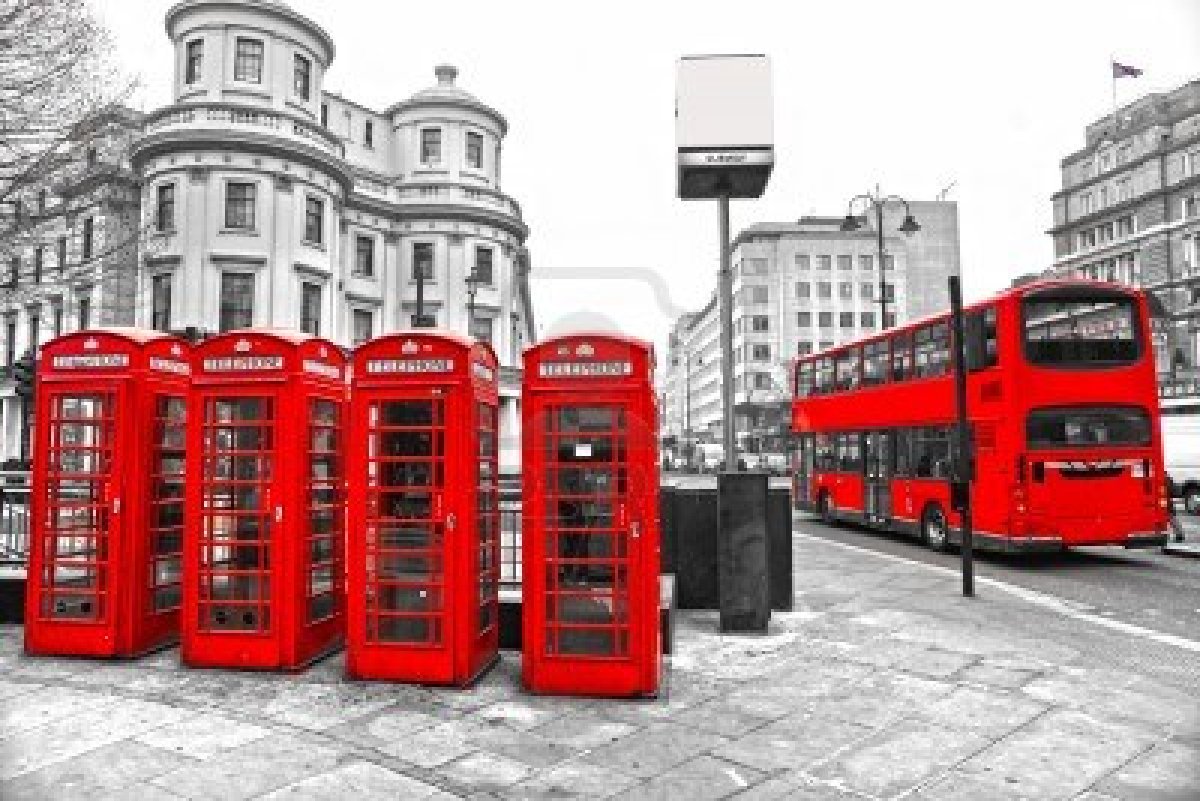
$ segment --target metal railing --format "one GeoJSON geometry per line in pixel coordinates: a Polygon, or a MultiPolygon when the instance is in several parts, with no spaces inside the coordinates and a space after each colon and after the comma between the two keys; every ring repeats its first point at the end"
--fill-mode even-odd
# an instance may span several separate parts
{"type": "Polygon", "coordinates": [[[499,501],[501,538],[500,543],[500,565],[501,569],[500,582],[501,588],[510,589],[520,589],[522,577],[521,566],[521,542],[522,508],[520,489],[519,485],[515,489],[508,487],[501,489],[499,501]]]}
{"type": "Polygon", "coordinates": [[[229,103],[187,103],[163,108],[149,115],[143,122],[143,131],[148,134],[168,128],[205,127],[215,124],[219,127],[256,129],[289,135],[302,139],[316,147],[340,158],[344,158],[344,145],[336,136],[316,123],[299,116],[274,110],[229,103]]]}
{"type": "Polygon", "coordinates": [[[0,564],[25,564],[28,558],[30,521],[30,473],[26,471],[0,471],[0,564]]]}

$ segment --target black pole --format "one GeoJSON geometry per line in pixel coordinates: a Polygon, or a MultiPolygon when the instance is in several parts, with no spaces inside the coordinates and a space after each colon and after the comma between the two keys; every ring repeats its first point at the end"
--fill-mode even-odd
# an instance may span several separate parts
{"type": "Polygon", "coordinates": [[[957,420],[956,431],[952,504],[959,513],[962,539],[961,550],[962,594],[968,597],[974,596],[973,537],[971,514],[970,487],[973,476],[973,456],[967,410],[967,382],[963,318],[960,279],[956,274],[947,278],[951,305],[953,332],[953,353],[957,420]]]}
{"type": "Polygon", "coordinates": [[[420,264],[417,270],[416,323],[415,327],[425,327],[424,314],[424,265],[420,264]]]}
{"type": "Polygon", "coordinates": [[[880,310],[879,331],[887,330],[886,319],[886,311],[887,305],[884,260],[883,228],[882,201],[877,198],[874,202],[877,220],[876,230],[877,236],[877,247],[879,278],[879,298],[880,310]]]}

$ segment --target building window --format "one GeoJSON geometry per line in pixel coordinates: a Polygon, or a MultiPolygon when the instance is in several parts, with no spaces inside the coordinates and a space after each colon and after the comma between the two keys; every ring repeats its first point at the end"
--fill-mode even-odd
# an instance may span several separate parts
{"type": "Polygon", "coordinates": [[[320,327],[322,292],[322,288],[318,283],[302,282],[301,289],[300,329],[304,332],[315,336],[320,335],[320,327]]]}
{"type": "Polygon", "coordinates": [[[91,302],[89,297],[79,298],[78,305],[78,313],[79,329],[81,330],[90,328],[91,320],[91,302]]]}
{"type": "Polygon", "coordinates": [[[874,296],[874,285],[869,282],[863,282],[860,286],[860,297],[865,300],[871,300],[874,296]]]}
{"type": "Polygon", "coordinates": [[[313,244],[321,244],[323,240],[323,204],[321,200],[309,196],[306,200],[306,209],[304,235],[304,241],[313,244]]]}
{"type": "Polygon", "coordinates": [[[356,235],[355,262],[352,273],[353,277],[374,277],[374,238],[366,236],[356,235]]]}
{"type": "Polygon", "coordinates": [[[763,390],[771,389],[771,379],[769,374],[765,373],[754,373],[754,389],[763,390]]]}
{"type": "Polygon", "coordinates": [[[839,282],[839,298],[844,299],[853,299],[853,284],[850,282],[839,282]]]}
{"type": "Polygon", "coordinates": [[[186,76],[185,80],[187,84],[193,84],[199,82],[201,78],[202,69],[203,47],[203,40],[193,40],[187,44],[186,59],[186,76]]]}
{"type": "Polygon", "coordinates": [[[849,329],[854,328],[854,312],[841,312],[839,315],[839,326],[844,329],[849,329]]]}
{"type": "Polygon", "coordinates": [[[807,299],[811,297],[811,284],[807,282],[798,282],[796,285],[796,295],[798,299],[807,299]]]}
{"type": "Polygon", "coordinates": [[[354,309],[352,316],[352,339],[354,347],[360,345],[370,340],[373,336],[373,321],[374,317],[373,312],[368,310],[354,309]]]}
{"type": "Polygon", "coordinates": [[[219,328],[221,332],[251,327],[253,323],[254,274],[226,272],[221,274],[219,318],[219,328]]]}
{"type": "Polygon", "coordinates": [[[766,286],[752,286],[750,289],[750,302],[756,304],[765,304],[769,302],[769,288],[766,286]]]}
{"type": "Polygon", "coordinates": [[[37,198],[38,214],[45,214],[47,203],[47,191],[44,189],[40,189],[37,194],[37,198]]]}
{"type": "Polygon", "coordinates": [[[175,187],[174,183],[161,184],[157,189],[156,226],[159,231],[168,231],[173,230],[174,226],[175,187]]]}
{"type": "Polygon", "coordinates": [[[853,267],[853,263],[852,256],[848,255],[839,255],[837,258],[838,266],[839,270],[851,270],[853,267]]]}
{"type": "Polygon", "coordinates": [[[896,326],[897,318],[895,312],[887,312],[884,317],[885,323],[885,328],[891,328],[896,326]]]}
{"type": "Polygon", "coordinates": [[[434,279],[434,269],[433,260],[434,252],[432,243],[413,243],[412,279],[429,281],[434,279]]]}
{"type": "Polygon", "coordinates": [[[427,165],[439,164],[441,161],[441,129],[437,128],[427,128],[421,130],[421,163],[427,165]]]}
{"type": "Polygon", "coordinates": [[[797,344],[797,356],[805,356],[811,354],[813,351],[813,343],[810,341],[799,341],[797,344]]]}
{"type": "Polygon", "coordinates": [[[812,326],[812,316],[811,312],[805,311],[797,312],[797,327],[807,328],[812,326]]]}
{"type": "Polygon", "coordinates": [[[171,330],[172,275],[168,274],[153,275],[152,282],[152,329],[165,332],[171,330]]]}
{"type": "Polygon", "coordinates": [[[870,255],[859,256],[859,270],[867,272],[873,271],[874,267],[874,258],[870,255]]]}
{"type": "Polygon", "coordinates": [[[473,316],[470,323],[470,336],[477,341],[482,342],[491,343],[493,334],[493,320],[489,317],[473,316]]]}
{"type": "Polygon", "coordinates": [[[294,91],[297,96],[306,101],[310,99],[311,93],[311,62],[305,57],[296,54],[294,57],[294,91]]]}
{"type": "Polygon", "coordinates": [[[477,247],[475,250],[475,263],[473,272],[474,280],[477,284],[489,285],[493,285],[493,249],[486,247],[477,247]]]}
{"type": "MultiPolygon", "coordinates": [[[[819,312],[818,319],[818,324],[820,328],[831,328],[833,324],[833,312],[819,312]]],[[[821,348],[825,348],[824,344],[821,348]]]]}
{"type": "Polygon", "coordinates": [[[895,269],[895,258],[890,255],[883,255],[883,267],[884,271],[891,271],[895,269]]]}
{"type": "Polygon", "coordinates": [[[483,138],[481,134],[471,132],[466,133],[466,154],[467,166],[473,169],[480,170],[483,168],[482,158],[483,138]]]}
{"type": "Polygon", "coordinates": [[[373,148],[373,120],[366,120],[364,124],[364,146],[368,148],[373,148]]]}
{"type": "Polygon", "coordinates": [[[40,341],[40,316],[39,312],[35,310],[30,310],[28,318],[28,337],[27,346],[29,351],[36,352],[40,341]]]}
{"type": "Polygon", "coordinates": [[[817,266],[819,270],[832,270],[832,257],[828,255],[819,255],[817,258],[817,266]]]}
{"type": "Polygon", "coordinates": [[[262,79],[263,56],[264,48],[263,41],[245,38],[238,38],[236,42],[234,72],[234,80],[253,83],[261,83],[262,79]]]}
{"type": "Polygon", "coordinates": [[[883,286],[883,295],[886,302],[895,302],[895,288],[893,284],[889,283],[885,283],[883,286]]]}
{"type": "Polygon", "coordinates": [[[89,217],[84,220],[83,225],[82,257],[84,261],[90,260],[93,254],[94,236],[94,218],[89,217]]]}
{"type": "Polygon", "coordinates": [[[818,282],[817,284],[818,298],[827,299],[832,297],[832,284],[829,282],[818,282]]]}
{"type": "Polygon", "coordinates": [[[1200,209],[1200,196],[1194,195],[1182,199],[1182,213],[1184,217],[1189,218],[1196,216],[1200,209]]]}
{"type": "Polygon", "coordinates": [[[60,275],[65,271],[67,264],[67,238],[64,236],[59,236],[57,244],[57,251],[58,255],[57,262],[57,268],[60,275]]]}
{"type": "Polygon", "coordinates": [[[256,185],[252,183],[236,183],[232,182],[226,184],[225,218],[225,227],[229,229],[252,230],[255,226],[255,201],[256,185]]]}
{"type": "Polygon", "coordinates": [[[13,288],[17,287],[19,281],[20,263],[20,256],[11,256],[9,263],[9,286],[13,288]]]}
{"type": "Polygon", "coordinates": [[[755,275],[760,276],[769,274],[768,259],[755,258],[757,259],[746,259],[744,262],[744,275],[755,275]]]}
{"type": "Polygon", "coordinates": [[[861,312],[860,317],[860,326],[865,329],[872,329],[875,325],[875,316],[874,312],[868,312],[861,312]]]}
{"type": "Polygon", "coordinates": [[[765,332],[769,331],[769,317],[765,315],[755,315],[751,317],[751,330],[754,332],[765,332]]]}
{"type": "Polygon", "coordinates": [[[16,323],[10,315],[6,320],[5,343],[5,352],[6,366],[12,368],[16,360],[16,323]]]}
{"type": "Polygon", "coordinates": [[[96,147],[89,147],[86,152],[86,162],[89,167],[96,165],[98,158],[98,152],[96,147]]]}
{"type": "Polygon", "coordinates": [[[797,269],[806,271],[810,269],[810,256],[806,254],[797,254],[795,258],[797,269]]]}
{"type": "Polygon", "coordinates": [[[61,336],[63,332],[63,308],[61,303],[54,303],[52,307],[52,315],[53,333],[55,337],[61,336]]]}
{"type": "Polygon", "coordinates": [[[770,361],[770,348],[769,344],[761,344],[757,343],[752,345],[751,358],[756,361],[770,361]]]}

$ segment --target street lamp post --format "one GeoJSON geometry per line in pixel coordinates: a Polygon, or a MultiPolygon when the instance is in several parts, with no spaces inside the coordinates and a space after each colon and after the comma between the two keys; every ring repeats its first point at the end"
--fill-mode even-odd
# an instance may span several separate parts
{"type": "Polygon", "coordinates": [[[475,317],[475,300],[478,290],[480,281],[474,268],[471,271],[464,279],[467,287],[468,303],[467,335],[473,337],[473,325],[475,317]]]}
{"type": "Polygon", "coordinates": [[[842,231],[854,231],[863,226],[868,210],[874,211],[879,278],[878,287],[880,314],[879,327],[881,331],[887,328],[887,284],[885,280],[885,253],[883,237],[883,213],[885,206],[892,202],[904,205],[905,216],[898,230],[902,233],[909,235],[920,230],[920,226],[911,214],[908,201],[896,195],[883,196],[877,185],[874,193],[858,194],[850,200],[847,214],[841,226],[842,231]],[[864,203],[864,213],[858,216],[854,214],[855,205],[860,201],[864,203]]]}

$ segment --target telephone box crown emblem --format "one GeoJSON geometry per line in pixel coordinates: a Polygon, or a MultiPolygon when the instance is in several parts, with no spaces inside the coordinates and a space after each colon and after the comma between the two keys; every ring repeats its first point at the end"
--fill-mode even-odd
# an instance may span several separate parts
{"type": "Polygon", "coordinates": [[[578,345],[575,351],[575,355],[581,357],[591,357],[595,355],[594,347],[590,344],[585,342],[578,345]]]}
{"type": "Polygon", "coordinates": [[[418,352],[418,344],[412,340],[405,340],[402,345],[402,352],[405,354],[413,354],[418,352]]]}
{"type": "Polygon", "coordinates": [[[90,337],[84,341],[83,345],[84,349],[89,350],[94,350],[98,348],[99,344],[98,340],[93,337],[90,337]]]}
{"type": "Polygon", "coordinates": [[[182,348],[177,344],[173,344],[170,351],[172,355],[177,357],[182,356],[182,348]]]}
{"type": "Polygon", "coordinates": [[[252,346],[249,340],[241,339],[236,342],[234,348],[236,352],[243,353],[249,351],[252,346]]]}

